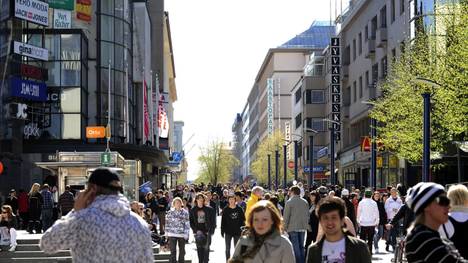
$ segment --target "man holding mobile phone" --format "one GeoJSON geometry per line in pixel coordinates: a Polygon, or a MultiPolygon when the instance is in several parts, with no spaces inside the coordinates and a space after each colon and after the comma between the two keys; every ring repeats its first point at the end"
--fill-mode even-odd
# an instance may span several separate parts
{"type": "Polygon", "coordinates": [[[45,232],[41,239],[40,246],[43,251],[50,254],[69,248],[74,262],[153,262],[153,255],[151,235],[147,223],[135,213],[131,212],[128,200],[122,194],[122,186],[118,174],[106,168],[98,168],[90,176],[86,190],[79,193],[75,201],[73,210],[59,220],[45,232]]]}

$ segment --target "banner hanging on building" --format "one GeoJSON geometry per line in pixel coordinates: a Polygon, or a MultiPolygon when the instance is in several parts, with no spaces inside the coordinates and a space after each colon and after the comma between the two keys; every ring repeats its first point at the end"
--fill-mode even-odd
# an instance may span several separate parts
{"type": "MultiPolygon", "coordinates": [[[[285,123],[285,141],[288,142],[290,142],[291,138],[291,130],[290,123],[291,122],[287,121],[285,123]]],[[[290,160],[290,156],[291,148],[289,143],[288,143],[286,153],[286,160],[290,160]]]]}
{"type": "Polygon", "coordinates": [[[71,15],[71,11],[56,9],[54,9],[53,24],[53,28],[60,29],[71,28],[71,21],[72,23],[71,15]]]}
{"type": "Polygon", "coordinates": [[[47,101],[47,87],[45,83],[35,82],[36,81],[25,80],[15,77],[11,77],[10,81],[11,89],[11,96],[16,97],[23,98],[35,101],[39,101],[43,102],[47,101]]]}
{"type": "MultiPolygon", "coordinates": [[[[332,120],[336,122],[341,123],[341,85],[340,74],[341,70],[340,55],[340,38],[334,36],[331,40],[331,75],[331,91],[332,113],[332,120]]],[[[335,140],[340,142],[341,136],[341,125],[333,122],[332,126],[335,133],[335,140]]]]}
{"type": "Polygon", "coordinates": [[[158,120],[159,136],[161,138],[168,138],[169,134],[169,122],[167,112],[165,105],[167,103],[165,100],[165,94],[161,94],[159,104],[158,120]]]}
{"type": "Polygon", "coordinates": [[[36,0],[15,0],[15,8],[14,13],[17,18],[29,21],[36,24],[42,25],[48,27],[48,11],[49,7],[48,3],[42,1],[36,0]]]}
{"type": "Polygon", "coordinates": [[[267,80],[267,122],[268,136],[271,136],[273,133],[274,117],[273,108],[273,94],[274,96],[273,90],[274,86],[273,79],[269,78],[267,80]]]}
{"type": "Polygon", "coordinates": [[[38,47],[24,43],[16,41],[14,41],[14,53],[17,54],[37,59],[45,61],[48,61],[48,50],[43,48],[38,47]]]}
{"type": "Polygon", "coordinates": [[[148,108],[148,97],[147,93],[148,93],[147,89],[147,85],[145,79],[143,82],[143,114],[144,122],[143,120],[144,125],[143,130],[143,144],[146,144],[147,141],[151,141],[150,135],[150,124],[148,108]]]}

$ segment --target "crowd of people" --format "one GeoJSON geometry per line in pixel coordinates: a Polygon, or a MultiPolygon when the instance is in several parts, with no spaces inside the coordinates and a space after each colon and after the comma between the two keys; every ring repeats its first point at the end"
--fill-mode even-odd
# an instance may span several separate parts
{"type": "Polygon", "coordinates": [[[332,263],[349,262],[371,262],[372,255],[380,253],[379,241],[384,239],[386,252],[403,251],[408,262],[467,262],[468,222],[468,191],[465,185],[450,186],[447,193],[443,186],[433,183],[420,183],[407,190],[400,185],[377,191],[364,188],[346,189],[340,186],[307,186],[299,182],[286,189],[268,190],[258,185],[250,186],[245,184],[207,185],[202,184],[180,185],[172,189],[161,189],[151,192],[141,193],[140,201],[130,202],[120,194],[122,186],[117,175],[106,169],[96,169],[90,177],[87,189],[76,195],[68,188],[58,199],[59,219],[55,222],[54,204],[49,186],[34,184],[29,193],[20,192],[19,197],[13,189],[2,207],[2,215],[0,221],[0,236],[8,236],[11,252],[16,248],[16,229],[26,229],[31,233],[44,231],[40,247],[49,254],[63,249],[71,249],[75,262],[153,262],[153,246],[158,245],[166,247],[170,252],[170,262],[185,262],[186,246],[190,239],[195,242],[199,263],[209,262],[211,244],[215,231],[219,226],[221,235],[224,239],[226,262],[235,263],[242,262],[295,263],[314,262],[332,263]]]}

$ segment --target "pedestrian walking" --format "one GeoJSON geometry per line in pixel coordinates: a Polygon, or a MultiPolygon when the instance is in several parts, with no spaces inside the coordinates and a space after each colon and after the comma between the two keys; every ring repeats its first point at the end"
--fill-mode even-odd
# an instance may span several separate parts
{"type": "Polygon", "coordinates": [[[350,194],[348,189],[343,189],[341,192],[341,197],[345,203],[346,211],[346,215],[352,222],[354,226],[354,229],[357,229],[356,212],[356,210],[354,205],[351,201],[350,198],[350,194]]]}
{"type": "MultiPolygon", "coordinates": [[[[1,207],[0,222],[0,245],[10,245],[9,253],[15,251],[17,246],[17,238],[16,240],[17,234],[16,230],[17,228],[17,220],[16,216],[13,211],[12,207],[9,205],[4,205],[1,207]]],[[[0,250],[1,252],[1,247],[0,250]]]]}
{"type": "MultiPolygon", "coordinates": [[[[378,244],[381,238],[383,237],[384,233],[384,225],[386,224],[387,220],[387,214],[385,210],[385,206],[382,200],[380,192],[376,191],[375,191],[373,195],[373,199],[376,203],[378,208],[379,214],[379,224],[377,227],[373,242],[374,244],[374,248],[376,253],[379,253],[379,244],[378,244]]],[[[387,252],[388,250],[388,244],[387,246],[387,252]]]]}
{"type": "Polygon", "coordinates": [[[19,190],[18,201],[18,211],[21,222],[20,229],[27,229],[28,227],[28,194],[22,189],[19,190]]]}
{"type": "Polygon", "coordinates": [[[71,193],[71,188],[68,184],[66,187],[65,185],[65,191],[61,194],[59,198],[58,203],[62,216],[64,216],[70,212],[73,208],[74,204],[74,196],[72,192],[71,193]]]}
{"type": "Polygon", "coordinates": [[[311,230],[309,223],[309,206],[306,200],[300,197],[301,192],[299,186],[292,186],[290,189],[290,199],[286,202],[283,217],[285,230],[288,234],[291,242],[293,246],[296,263],[304,263],[305,259],[305,251],[304,247],[305,235],[306,232],[311,230]]]}
{"type": "MultiPolygon", "coordinates": [[[[256,186],[252,188],[251,194],[247,202],[246,207],[245,217],[248,218],[249,216],[250,211],[255,203],[257,203],[262,198],[264,191],[264,189],[260,186],[256,186]]],[[[281,198],[280,201],[281,203],[281,198]]]]}
{"type": "Polygon", "coordinates": [[[100,168],[93,171],[88,181],[87,189],[79,193],[75,201],[73,210],[64,217],[60,219],[50,228],[45,232],[40,241],[40,248],[47,254],[55,253],[60,250],[71,249],[72,261],[76,263],[85,262],[134,262],[149,263],[154,261],[150,231],[146,222],[139,216],[131,212],[128,200],[120,194],[123,190],[118,174],[108,169],[100,168]]]}
{"type": "Polygon", "coordinates": [[[317,213],[321,227],[324,231],[324,238],[308,247],[307,259],[306,263],[313,263],[317,262],[328,263],[342,262],[353,263],[371,263],[371,258],[370,251],[364,242],[356,238],[346,235],[343,229],[345,214],[345,208],[344,201],[337,197],[327,197],[320,201],[317,213]]]}
{"type": "Polygon", "coordinates": [[[439,232],[442,237],[449,239],[453,242],[455,246],[462,256],[466,259],[468,259],[468,190],[466,186],[459,184],[450,187],[448,191],[447,195],[450,200],[451,205],[450,207],[449,220],[439,228],[439,232]]]}
{"type": "Polygon", "coordinates": [[[221,227],[221,235],[225,241],[225,248],[226,260],[230,259],[231,253],[230,255],[231,249],[231,242],[233,241],[235,247],[240,237],[242,228],[245,224],[245,218],[243,209],[236,204],[236,199],[234,195],[228,195],[227,199],[228,205],[222,210],[221,227]]]}
{"type": "MultiPolygon", "coordinates": [[[[388,221],[388,222],[391,221],[398,211],[403,204],[401,199],[398,195],[397,189],[395,188],[391,188],[390,193],[391,196],[385,201],[385,209],[388,221]]],[[[393,252],[395,249],[397,232],[398,228],[391,228],[389,232],[388,237],[386,244],[386,250],[388,253],[389,249],[389,246],[392,246],[393,252]]]]}
{"type": "Polygon", "coordinates": [[[159,224],[159,233],[160,235],[164,235],[166,213],[168,208],[168,199],[165,197],[164,192],[161,188],[157,193],[157,202],[158,206],[157,213],[159,224]]]}
{"type": "Polygon", "coordinates": [[[212,236],[216,228],[216,215],[215,210],[211,207],[206,205],[207,198],[204,194],[200,193],[196,195],[196,205],[192,209],[190,213],[190,225],[195,237],[196,244],[199,263],[205,263],[209,262],[209,255],[212,236]]]}
{"type": "Polygon", "coordinates": [[[17,215],[18,213],[18,199],[16,196],[16,191],[15,189],[11,189],[9,193],[9,195],[6,199],[4,203],[4,205],[8,205],[12,208],[13,214],[17,215]]]}
{"type": "Polygon", "coordinates": [[[282,223],[281,216],[275,206],[270,201],[262,200],[254,204],[251,208],[249,215],[246,220],[246,229],[236,246],[233,256],[228,262],[233,263],[294,263],[295,259],[292,245],[288,238],[282,235],[282,223]]]}
{"type": "Polygon", "coordinates": [[[42,229],[44,232],[52,225],[53,221],[53,211],[54,205],[52,197],[52,193],[50,192],[50,188],[48,184],[44,184],[41,191],[41,195],[43,199],[41,210],[41,215],[42,229]]]}
{"type": "Polygon", "coordinates": [[[189,238],[190,228],[189,212],[182,208],[183,202],[180,197],[175,197],[172,202],[172,206],[170,210],[166,215],[166,225],[165,234],[168,238],[169,245],[170,251],[170,263],[185,263],[185,245],[189,238]],[[176,256],[177,245],[179,249],[179,257],[176,256]]]}
{"type": "Polygon", "coordinates": [[[376,202],[371,199],[372,195],[372,191],[368,189],[365,191],[364,198],[359,203],[357,215],[357,221],[361,228],[360,238],[367,241],[368,246],[372,255],[372,245],[375,233],[375,229],[379,224],[379,220],[380,220],[378,207],[376,202]]]}
{"type": "Polygon", "coordinates": [[[306,252],[310,244],[314,243],[317,239],[318,229],[319,225],[319,221],[316,213],[320,199],[320,195],[315,191],[313,191],[308,195],[310,195],[309,200],[309,220],[308,222],[310,226],[310,231],[307,232],[307,235],[305,247],[305,252],[306,252]]]}
{"type": "Polygon", "coordinates": [[[244,196],[242,192],[240,191],[236,191],[235,193],[236,201],[237,205],[243,209],[243,210],[245,214],[246,208],[246,202],[244,200],[244,196]]]}
{"type": "Polygon", "coordinates": [[[28,231],[31,235],[32,234],[34,229],[36,234],[41,233],[41,226],[40,221],[43,199],[41,193],[39,192],[40,184],[36,183],[35,182],[32,186],[30,191],[28,195],[28,219],[29,217],[28,226],[28,231]]]}
{"type": "Polygon", "coordinates": [[[443,186],[439,184],[431,183],[425,183],[421,182],[408,190],[407,200],[408,206],[412,209],[416,216],[415,220],[409,229],[409,233],[405,240],[405,252],[408,263],[416,262],[421,263],[446,262],[468,262],[467,260],[463,258],[450,240],[441,237],[438,231],[440,226],[448,221],[448,216],[450,200],[447,196],[443,186]]]}

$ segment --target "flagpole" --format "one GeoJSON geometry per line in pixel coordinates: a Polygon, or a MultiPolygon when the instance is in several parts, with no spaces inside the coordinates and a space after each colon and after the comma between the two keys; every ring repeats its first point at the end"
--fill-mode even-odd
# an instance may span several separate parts
{"type": "Polygon", "coordinates": [[[126,142],[128,143],[130,142],[129,133],[129,106],[128,102],[129,98],[128,89],[128,64],[127,62],[125,69],[125,97],[126,95],[125,104],[125,124],[126,122],[125,131],[126,142]]]}
{"type": "Polygon", "coordinates": [[[108,120],[107,127],[108,133],[106,137],[107,137],[107,143],[106,152],[109,152],[110,150],[111,129],[110,125],[111,119],[111,60],[109,60],[108,77],[108,120]]]}
{"type": "Polygon", "coordinates": [[[152,145],[154,145],[154,136],[153,117],[154,119],[153,112],[153,74],[152,76],[153,72],[154,71],[150,70],[150,93],[148,97],[149,97],[149,106],[148,112],[150,124],[149,126],[151,127],[151,133],[150,131],[152,145]]]}
{"type": "Polygon", "coordinates": [[[145,139],[144,122],[145,122],[144,103],[145,97],[144,99],[145,89],[145,79],[144,68],[143,66],[142,77],[142,112],[142,123],[141,121],[142,127],[142,144],[145,145],[146,143],[145,139]]]}

